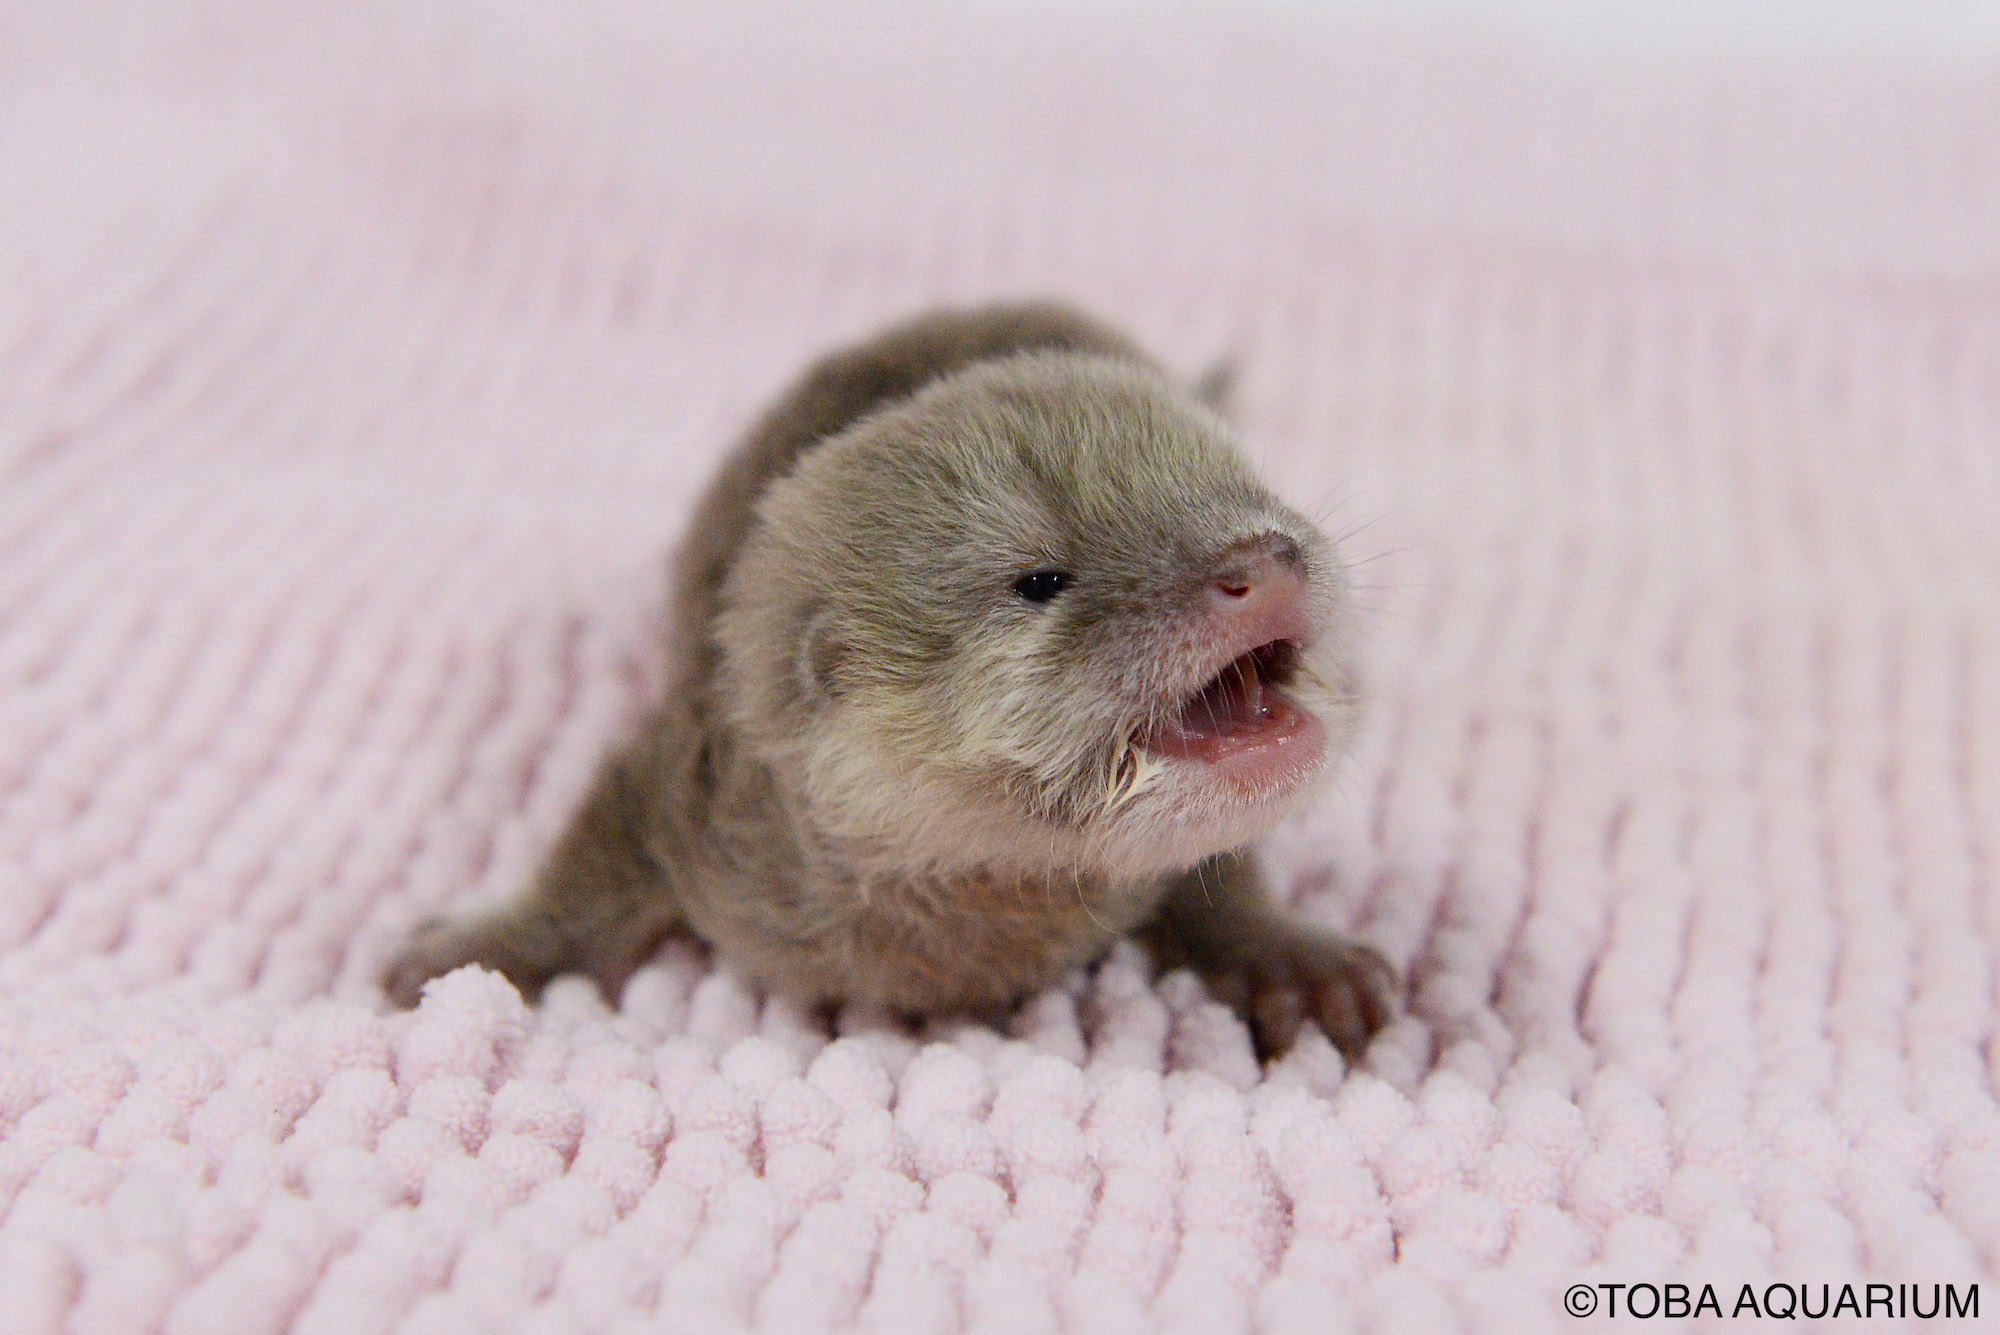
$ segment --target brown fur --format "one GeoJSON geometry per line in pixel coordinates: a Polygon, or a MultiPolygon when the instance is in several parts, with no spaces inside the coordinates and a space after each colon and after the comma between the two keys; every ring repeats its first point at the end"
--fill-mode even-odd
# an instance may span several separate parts
{"type": "Polygon", "coordinates": [[[611,759],[527,893],[483,918],[426,924],[391,965],[384,982],[393,1001],[412,1005],[425,979],[470,961],[500,969],[531,995],[554,974],[576,969],[614,991],[669,932],[693,931],[749,978],[808,1003],[859,1001],[915,1013],[1005,1006],[1097,955],[1115,935],[1133,929],[1163,965],[1194,967],[1247,1016],[1265,1052],[1283,1050],[1310,1019],[1352,1055],[1389,1013],[1393,976],[1376,954],[1286,918],[1268,904],[1242,846],[1301,801],[1308,784],[1244,799],[1133,752],[1126,742],[1149,711],[1195,690],[1210,671],[1191,608],[1220,552],[1272,533],[1295,545],[1308,578],[1315,635],[1295,699],[1320,717],[1337,752],[1353,715],[1344,573],[1321,534],[1256,482],[1219,421],[1112,329],[1057,305],[1022,305],[928,315],[820,362],[757,423],[714,480],[680,549],[668,632],[669,690],[641,734],[611,759]],[[1019,573],[1051,563],[1077,572],[1075,585],[1046,607],[1029,607],[1010,592],[1019,573]]]}

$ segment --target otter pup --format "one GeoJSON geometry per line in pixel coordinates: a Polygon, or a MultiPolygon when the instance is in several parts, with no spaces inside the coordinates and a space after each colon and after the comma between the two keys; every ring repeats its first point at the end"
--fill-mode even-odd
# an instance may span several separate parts
{"type": "Polygon", "coordinates": [[[1007,1007],[1133,930],[1162,967],[1190,966],[1249,1021],[1262,1054],[1282,1052],[1310,1020],[1352,1057],[1389,1015],[1394,974],[1376,952],[1285,916],[1268,901],[1243,846],[1300,804],[1349,737],[1355,712],[1345,574],[1327,539],[1258,484],[1221,421],[1115,330],[1059,305],[1031,304],[929,314],[819,362],[756,424],[710,486],[679,552],[668,631],[669,689],[639,737],[610,759],[526,894],[483,917],[423,925],[386,971],[388,996],[411,1006],[426,979],[472,961],[503,972],[531,997],[554,974],[580,970],[613,993],[668,932],[692,931],[747,977],[809,1005],[855,1000],[909,1013],[1007,1007]]]}

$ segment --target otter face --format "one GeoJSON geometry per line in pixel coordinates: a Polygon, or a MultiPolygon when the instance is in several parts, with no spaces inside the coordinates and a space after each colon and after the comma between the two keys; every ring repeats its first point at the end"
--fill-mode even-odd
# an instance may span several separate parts
{"type": "Polygon", "coordinates": [[[828,835],[904,863],[1034,870],[1086,866],[1121,877],[1178,869],[1258,835],[1300,802],[1352,731],[1344,576],[1328,543],[1308,521],[1274,500],[1249,471],[1219,422],[1154,373],[1118,362],[1061,355],[1010,357],[946,379],[817,447],[770,489],[723,591],[717,688],[736,734],[770,762],[828,835]]]}

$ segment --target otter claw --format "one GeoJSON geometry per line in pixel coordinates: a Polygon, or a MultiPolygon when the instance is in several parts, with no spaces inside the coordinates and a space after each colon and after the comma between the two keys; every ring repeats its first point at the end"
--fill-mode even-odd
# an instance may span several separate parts
{"type": "Polygon", "coordinates": [[[1350,1062],[1358,1059],[1375,1033],[1387,1024],[1395,1012],[1396,973],[1384,958],[1370,947],[1313,932],[1288,943],[1282,952],[1253,964],[1244,980],[1246,995],[1245,1011],[1260,1058],[1269,1060],[1288,1051],[1307,1022],[1315,1023],[1350,1062]]]}
{"type": "Polygon", "coordinates": [[[432,917],[420,923],[383,971],[380,982],[386,996],[398,1009],[410,1009],[418,1005],[425,982],[469,963],[480,962],[479,941],[460,924],[445,918],[432,917]]]}

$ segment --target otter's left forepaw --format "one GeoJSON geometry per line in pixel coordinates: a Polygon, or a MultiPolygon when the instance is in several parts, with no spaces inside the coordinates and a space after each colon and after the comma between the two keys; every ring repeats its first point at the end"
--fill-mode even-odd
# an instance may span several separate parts
{"type": "Polygon", "coordinates": [[[1371,1038],[1394,1017],[1398,980],[1393,967],[1374,949],[1327,933],[1302,930],[1247,967],[1237,984],[1239,1009],[1249,1023],[1260,1058],[1268,1060],[1288,1052],[1306,1023],[1315,1023],[1351,1063],[1361,1055],[1371,1038]]]}

